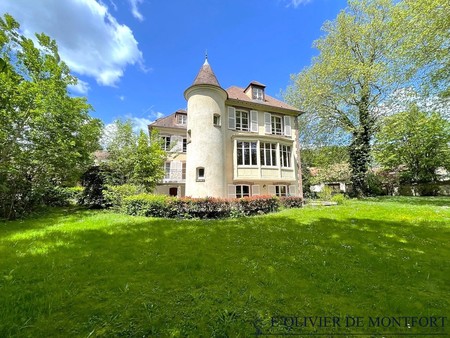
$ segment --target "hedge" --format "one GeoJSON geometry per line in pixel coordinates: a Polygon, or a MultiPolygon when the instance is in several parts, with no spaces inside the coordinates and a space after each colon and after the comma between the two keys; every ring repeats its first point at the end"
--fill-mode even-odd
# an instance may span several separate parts
{"type": "Polygon", "coordinates": [[[202,198],[179,198],[162,195],[139,194],[139,195],[125,197],[122,202],[121,211],[127,214],[138,216],[176,218],[199,218],[204,219],[234,217],[249,216],[260,214],[264,214],[277,211],[282,204],[287,207],[298,206],[298,197],[295,201],[291,199],[286,202],[274,196],[261,196],[247,197],[238,199],[202,198]]]}

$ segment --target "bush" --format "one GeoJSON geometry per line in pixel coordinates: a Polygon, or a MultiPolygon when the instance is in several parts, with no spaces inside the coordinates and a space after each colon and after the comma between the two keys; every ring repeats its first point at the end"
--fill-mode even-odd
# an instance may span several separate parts
{"type": "Polygon", "coordinates": [[[332,202],[336,202],[338,204],[345,204],[347,201],[347,197],[343,194],[335,194],[331,199],[332,202]]]}
{"type": "Polygon", "coordinates": [[[282,206],[286,208],[299,208],[303,206],[303,198],[294,196],[289,196],[287,197],[281,197],[280,200],[282,206]]]}
{"type": "Polygon", "coordinates": [[[104,172],[97,166],[93,166],[87,171],[83,174],[81,179],[81,183],[84,188],[83,192],[78,200],[78,204],[86,206],[90,208],[102,208],[109,207],[103,195],[103,191],[105,188],[105,183],[104,172]]]}
{"type": "Polygon", "coordinates": [[[117,209],[121,208],[124,198],[135,195],[141,194],[145,192],[145,188],[144,187],[128,184],[122,185],[106,185],[103,191],[103,195],[105,200],[106,205],[117,209]]]}
{"type": "Polygon", "coordinates": [[[182,198],[180,199],[163,195],[140,194],[140,195],[125,197],[122,203],[122,212],[130,215],[173,218],[195,218],[208,219],[247,216],[272,212],[278,210],[280,203],[278,197],[267,196],[249,197],[238,199],[200,198],[182,198]]]}
{"type": "Polygon", "coordinates": [[[43,203],[48,206],[67,206],[76,203],[79,197],[83,191],[83,187],[63,187],[55,186],[48,189],[45,193],[43,199],[43,203]]]}
{"type": "Polygon", "coordinates": [[[260,214],[264,214],[276,211],[280,208],[280,202],[278,198],[274,196],[255,196],[253,197],[247,197],[233,200],[232,208],[235,212],[236,216],[250,216],[260,214]]]}
{"type": "Polygon", "coordinates": [[[318,196],[320,200],[326,201],[330,201],[332,197],[333,193],[333,192],[332,188],[326,185],[325,185],[321,191],[317,193],[318,196]]]}
{"type": "Polygon", "coordinates": [[[144,194],[141,194],[124,198],[122,203],[122,211],[127,214],[135,216],[158,217],[171,217],[168,215],[172,215],[172,209],[170,203],[170,201],[176,198],[164,195],[155,195],[142,193],[144,194]]]}

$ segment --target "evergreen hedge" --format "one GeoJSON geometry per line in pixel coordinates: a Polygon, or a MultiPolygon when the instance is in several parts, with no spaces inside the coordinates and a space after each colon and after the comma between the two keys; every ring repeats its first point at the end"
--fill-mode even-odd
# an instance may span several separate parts
{"type": "Polygon", "coordinates": [[[140,194],[123,198],[121,210],[126,214],[138,216],[173,218],[193,218],[208,219],[232,217],[249,216],[268,213],[278,211],[281,206],[290,207],[294,207],[301,206],[301,198],[280,199],[274,196],[258,196],[235,199],[208,198],[179,198],[162,195],[140,194]]]}

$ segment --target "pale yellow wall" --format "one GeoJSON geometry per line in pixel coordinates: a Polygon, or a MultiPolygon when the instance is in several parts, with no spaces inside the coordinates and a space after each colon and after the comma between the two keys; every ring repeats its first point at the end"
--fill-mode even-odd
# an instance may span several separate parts
{"type": "Polygon", "coordinates": [[[193,86],[186,91],[186,96],[188,100],[188,121],[187,128],[190,133],[189,142],[187,148],[187,156],[186,195],[193,197],[225,197],[226,191],[226,186],[224,176],[224,151],[225,153],[224,127],[225,105],[226,93],[223,89],[212,86],[193,86]],[[201,167],[205,169],[205,181],[201,182],[197,181],[197,168],[201,167]],[[213,125],[213,118],[214,114],[220,114],[222,124],[219,128],[213,125]]]}

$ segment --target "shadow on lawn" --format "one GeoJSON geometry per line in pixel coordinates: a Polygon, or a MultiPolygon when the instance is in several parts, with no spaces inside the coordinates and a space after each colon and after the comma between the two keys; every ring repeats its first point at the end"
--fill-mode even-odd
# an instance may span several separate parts
{"type": "MultiPolygon", "coordinates": [[[[56,231],[41,240],[31,239],[15,240],[14,249],[1,252],[0,272],[9,273],[2,290],[9,291],[9,304],[17,304],[10,311],[18,311],[12,330],[6,333],[27,335],[28,330],[20,331],[24,324],[20,318],[29,319],[30,330],[40,327],[35,336],[45,330],[45,320],[55,329],[75,336],[86,335],[97,330],[105,334],[141,336],[150,334],[169,335],[169,330],[176,329],[183,335],[211,335],[212,330],[220,329],[230,336],[239,331],[242,336],[253,334],[252,325],[240,322],[255,319],[259,313],[275,313],[279,311],[299,311],[299,304],[291,304],[302,291],[313,305],[312,314],[324,314],[331,306],[321,295],[337,295],[335,307],[349,307],[354,303],[357,290],[372,289],[374,300],[366,305],[372,313],[388,313],[390,303],[382,303],[376,298],[386,290],[399,289],[396,299],[406,303],[397,309],[398,314],[410,315],[417,312],[403,294],[408,278],[416,273],[413,263],[434,270],[443,275],[450,271],[447,245],[450,234],[443,221],[416,223],[358,218],[339,220],[323,217],[306,221],[301,219],[302,213],[300,209],[292,218],[282,214],[216,221],[152,219],[126,217],[122,220],[111,219],[111,225],[96,229],[78,229],[72,232],[56,231]],[[231,324],[223,324],[223,319],[216,317],[224,311],[233,314],[231,324]],[[28,287],[34,294],[22,299],[20,285],[28,287]],[[52,292],[56,295],[46,303],[38,301],[50,296],[52,292]],[[52,303],[57,308],[50,313],[47,303],[52,303]],[[431,259],[440,266],[426,266],[431,259]],[[236,331],[230,331],[227,325],[236,326],[236,331]],[[44,245],[46,250],[35,250],[44,245]]],[[[99,215],[99,211],[62,211],[55,214],[45,215],[33,221],[27,228],[15,227],[14,231],[35,229],[41,223],[51,226],[70,216],[77,220],[99,215]]],[[[411,288],[418,305],[431,297],[426,290],[420,295],[412,279],[411,288]]],[[[444,292],[443,285],[436,283],[429,292],[444,292]]],[[[444,298],[439,307],[445,308],[449,302],[444,298]]],[[[441,282],[445,285],[449,278],[441,278],[441,282]]],[[[356,300],[368,302],[364,297],[356,300]]]]}

